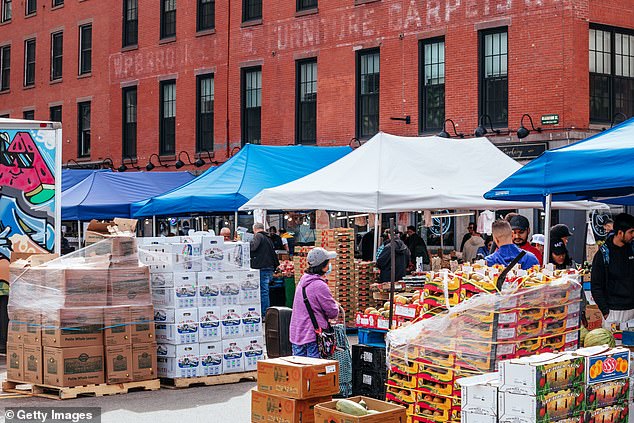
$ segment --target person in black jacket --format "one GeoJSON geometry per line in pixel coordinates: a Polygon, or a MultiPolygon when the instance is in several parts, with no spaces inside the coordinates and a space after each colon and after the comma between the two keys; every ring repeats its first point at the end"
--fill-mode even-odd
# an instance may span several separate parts
{"type": "MultiPolygon", "coordinates": [[[[402,240],[397,235],[395,239],[395,281],[401,280],[406,274],[406,270],[410,260],[410,251],[402,240]]],[[[384,244],[384,247],[377,259],[377,266],[380,271],[380,282],[391,282],[391,247],[389,234],[387,234],[384,244]]]]}
{"type": "Polygon", "coordinates": [[[623,213],[616,216],[614,220],[614,231],[595,255],[593,260],[591,278],[591,291],[594,300],[605,317],[604,327],[607,329],[611,328],[612,324],[625,322],[634,318],[634,250],[632,242],[634,238],[634,216],[623,213]]]}
{"type": "Polygon", "coordinates": [[[372,228],[362,236],[359,248],[361,253],[361,259],[364,261],[374,261],[374,234],[375,236],[374,228],[372,228]]]}
{"type": "Polygon", "coordinates": [[[273,276],[275,270],[279,265],[279,261],[272,241],[264,229],[264,225],[260,223],[253,224],[254,237],[250,244],[251,268],[260,270],[260,282],[261,304],[262,317],[264,318],[266,311],[269,307],[270,303],[269,298],[269,284],[273,276]]]}
{"type": "Polygon", "coordinates": [[[421,257],[424,265],[430,265],[430,259],[427,247],[425,242],[421,236],[417,234],[415,226],[408,226],[406,231],[407,237],[405,242],[410,252],[411,256],[411,263],[415,270],[416,262],[417,257],[421,257]]]}

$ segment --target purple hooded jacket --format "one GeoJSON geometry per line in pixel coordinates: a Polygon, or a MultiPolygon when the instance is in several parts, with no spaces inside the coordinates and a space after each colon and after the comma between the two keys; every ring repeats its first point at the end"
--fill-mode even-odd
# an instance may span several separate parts
{"type": "Polygon", "coordinates": [[[338,316],[339,308],[330,291],[326,281],[320,275],[304,274],[296,288],[290,325],[290,340],[292,344],[301,345],[316,341],[316,337],[310,317],[304,302],[302,288],[306,286],[306,294],[315,315],[320,328],[328,328],[328,319],[333,319],[338,316]]]}

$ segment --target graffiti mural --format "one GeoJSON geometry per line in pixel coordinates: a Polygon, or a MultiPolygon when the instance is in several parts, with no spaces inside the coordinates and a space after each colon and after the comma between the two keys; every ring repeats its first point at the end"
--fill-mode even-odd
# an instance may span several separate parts
{"type": "Polygon", "coordinates": [[[55,246],[55,177],[54,173],[56,148],[55,131],[50,130],[14,131],[0,131],[0,284],[8,279],[8,267],[12,252],[29,253],[53,253],[55,246]]]}

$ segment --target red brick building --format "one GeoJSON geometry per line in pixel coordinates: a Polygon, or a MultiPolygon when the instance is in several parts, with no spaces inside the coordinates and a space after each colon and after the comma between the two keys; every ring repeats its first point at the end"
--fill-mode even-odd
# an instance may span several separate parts
{"type": "Polygon", "coordinates": [[[378,130],[404,135],[441,132],[445,118],[454,121],[457,131],[471,136],[481,121],[501,131],[493,141],[514,144],[523,114],[528,113],[543,132],[532,131],[525,141],[547,141],[549,147],[580,137],[634,114],[634,0],[297,0],[289,3],[269,0],[0,0],[0,116],[48,119],[61,117],[64,130],[64,161],[99,163],[110,157],[116,168],[127,155],[143,168],[152,154],[159,154],[163,163],[173,165],[184,150],[194,162],[199,151],[209,164],[208,150],[215,160],[222,161],[244,142],[284,145],[297,143],[348,144],[352,138],[366,138],[378,130]]]}

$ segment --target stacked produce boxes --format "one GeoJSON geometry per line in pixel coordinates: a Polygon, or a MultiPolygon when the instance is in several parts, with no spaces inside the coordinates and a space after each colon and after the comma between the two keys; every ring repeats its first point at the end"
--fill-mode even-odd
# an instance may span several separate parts
{"type": "Polygon", "coordinates": [[[315,247],[305,246],[295,247],[295,253],[293,257],[294,276],[296,284],[299,282],[305,271],[308,267],[307,258],[308,252],[315,247]]]}
{"type": "Polygon", "coordinates": [[[370,290],[370,286],[377,281],[374,262],[367,262],[358,260],[355,262],[356,274],[355,284],[358,290],[357,293],[357,308],[360,310],[364,310],[370,306],[374,305],[375,301],[370,290]]]}
{"type": "Polygon", "coordinates": [[[12,265],[12,288],[9,307],[11,322],[8,339],[8,380],[60,387],[107,383],[112,384],[157,379],[156,349],[148,267],[139,264],[135,237],[115,237],[104,240],[72,254],[38,266],[30,266],[28,262],[18,261],[12,265]]]}
{"type": "MultiPolygon", "coordinates": [[[[460,388],[456,381],[462,377],[494,371],[499,361],[525,355],[577,349],[580,318],[581,287],[574,281],[557,283],[540,285],[511,294],[488,295],[473,297],[471,301],[444,313],[390,333],[389,370],[386,398],[406,406],[412,421],[431,422],[460,421],[460,388]]],[[[461,285],[472,284],[479,289],[485,288],[494,281],[464,276],[461,285]]],[[[452,286],[454,293],[459,286],[452,286]]],[[[457,283],[452,278],[449,283],[457,283]]]]}
{"type": "Polygon", "coordinates": [[[260,298],[259,271],[249,269],[249,244],[241,242],[224,242],[222,237],[206,235],[198,237],[164,238],[144,238],[141,250],[141,259],[150,268],[158,347],[158,373],[160,377],[172,379],[201,377],[255,370],[258,360],[264,356],[264,346],[260,298]]]}

